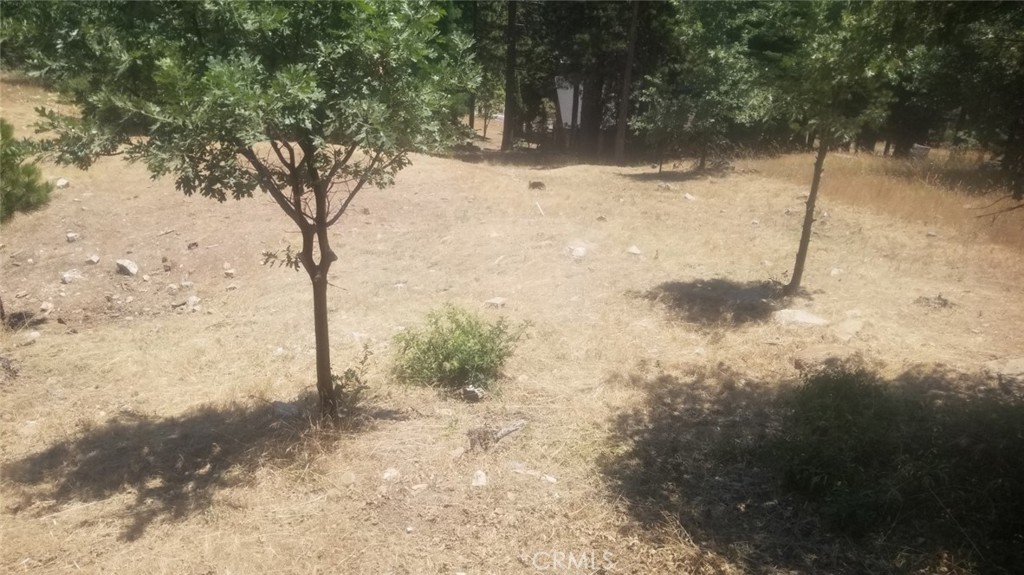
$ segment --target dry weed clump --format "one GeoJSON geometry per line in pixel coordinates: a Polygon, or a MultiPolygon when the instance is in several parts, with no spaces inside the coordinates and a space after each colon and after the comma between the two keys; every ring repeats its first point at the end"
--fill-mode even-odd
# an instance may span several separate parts
{"type": "MultiPolygon", "coordinates": [[[[986,167],[973,155],[951,155],[942,150],[932,150],[929,158],[920,160],[903,160],[864,154],[853,155],[840,153],[829,154],[821,187],[824,197],[880,211],[900,218],[945,230],[963,238],[966,242],[987,241],[1024,251],[1024,214],[1021,210],[993,215],[1008,205],[1004,199],[1008,193],[1000,180],[998,171],[986,167]]],[[[775,157],[742,160],[742,167],[768,177],[809,185],[813,158],[808,154],[788,154],[775,157]]]]}

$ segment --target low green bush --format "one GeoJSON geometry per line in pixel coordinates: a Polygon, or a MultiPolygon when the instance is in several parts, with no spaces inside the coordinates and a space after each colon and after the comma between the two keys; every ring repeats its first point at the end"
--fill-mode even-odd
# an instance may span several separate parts
{"type": "Polygon", "coordinates": [[[14,139],[13,125],[0,118],[0,221],[5,221],[16,212],[34,209],[48,202],[52,185],[43,180],[40,170],[34,163],[26,161],[28,152],[22,143],[14,139]]]}
{"type": "Polygon", "coordinates": [[[456,389],[470,385],[489,389],[501,375],[501,370],[525,332],[527,324],[512,325],[504,318],[489,322],[459,307],[448,305],[442,309],[429,314],[425,328],[401,333],[396,337],[397,354],[394,372],[397,379],[407,383],[456,389]]]}

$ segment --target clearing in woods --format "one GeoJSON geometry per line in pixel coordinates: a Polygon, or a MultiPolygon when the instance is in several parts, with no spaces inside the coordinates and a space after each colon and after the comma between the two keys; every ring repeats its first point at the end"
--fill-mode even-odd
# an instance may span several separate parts
{"type": "MultiPolygon", "coordinates": [[[[761,470],[715,459],[704,448],[721,429],[744,429],[752,437],[771,430],[770,397],[799,377],[793,358],[829,349],[862,356],[887,379],[922,373],[919,382],[945,386],[944,373],[980,374],[987,362],[1019,356],[1024,349],[1021,253],[959,236],[939,223],[913,223],[822,197],[804,283],[810,293],[787,304],[828,320],[825,326],[786,326],[773,321],[764,280],[787,278],[799,237],[805,187],[741,170],[723,174],[655,173],[648,167],[515,165],[418,156],[392,189],[366,191],[332,233],[338,254],[330,297],[332,339],[336,370],[356,364],[365,345],[373,352],[365,378],[369,386],[358,423],[339,437],[317,432],[290,413],[301,408],[315,381],[311,294],[305,274],[262,266],[262,252],[299,244],[293,227],[268,196],[226,204],[181,195],[170,181],[151,181],[142,167],[107,158],[87,172],[43,164],[46,176],[70,180],[44,209],[5,222],[0,253],[3,300],[28,324],[1,334],[0,423],[0,461],[3,465],[0,570],[12,573],[521,573],[525,572],[736,573],[884,572],[900,553],[929,565],[941,563],[941,553],[929,547],[893,550],[882,543],[830,537],[761,470]],[[510,364],[499,394],[475,405],[394,384],[389,375],[392,337],[446,302],[533,324],[510,364]],[[527,425],[488,450],[470,449],[467,431],[520,420],[527,425]],[[657,457],[687,458],[679,478],[643,464],[657,457]],[[138,263],[137,277],[117,275],[114,261],[125,257],[138,263]],[[637,440],[668,420],[661,444],[637,440]],[[82,277],[62,284],[62,274],[74,268],[82,277]],[[507,300],[499,310],[482,303],[497,296],[507,300]],[[193,295],[202,301],[175,308],[193,295]]],[[[35,106],[54,101],[45,91],[6,79],[1,112],[25,135],[35,106]]]]}

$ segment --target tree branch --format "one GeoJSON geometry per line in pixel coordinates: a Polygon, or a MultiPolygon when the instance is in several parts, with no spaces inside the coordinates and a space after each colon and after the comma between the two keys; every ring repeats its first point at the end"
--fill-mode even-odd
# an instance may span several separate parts
{"type": "MultiPolygon", "coordinates": [[[[347,209],[347,207],[364,185],[375,168],[375,165],[382,154],[379,150],[371,161],[368,167],[364,170],[362,175],[356,185],[349,193],[347,197],[338,210],[328,221],[327,224],[329,226],[333,225],[347,209]]],[[[394,159],[382,165],[378,169],[384,169],[394,161],[394,159]]]]}
{"type": "Polygon", "coordinates": [[[294,164],[287,161],[284,156],[279,145],[276,140],[271,139],[270,142],[273,149],[278,158],[283,166],[294,172],[295,167],[294,164]]]}
{"type": "Polygon", "coordinates": [[[252,147],[239,147],[239,153],[246,158],[256,171],[262,187],[270,194],[286,214],[299,226],[300,230],[304,230],[311,225],[300,212],[291,206],[284,194],[274,181],[273,176],[267,167],[258,157],[252,147]]]}

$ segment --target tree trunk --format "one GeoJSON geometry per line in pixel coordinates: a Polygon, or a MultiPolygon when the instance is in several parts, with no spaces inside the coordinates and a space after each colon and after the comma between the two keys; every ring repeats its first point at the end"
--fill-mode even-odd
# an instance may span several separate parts
{"type": "Polygon", "coordinates": [[[506,47],[505,92],[505,102],[501,151],[511,151],[514,145],[516,128],[518,120],[518,114],[516,93],[517,35],[516,17],[517,11],[517,1],[508,1],[507,6],[506,47]]]}
{"type": "Polygon", "coordinates": [[[469,112],[468,123],[470,128],[473,132],[475,137],[475,119],[476,103],[476,99],[475,95],[470,95],[469,104],[469,112]]]}
{"type": "Polygon", "coordinates": [[[788,285],[783,290],[784,295],[791,296],[799,291],[808,251],[814,217],[814,212],[824,163],[828,149],[828,141],[823,138],[819,145],[814,166],[814,172],[810,191],[807,201],[804,222],[792,278],[788,285]]]}
{"type": "Polygon", "coordinates": [[[326,266],[322,264],[317,266],[318,272],[310,274],[313,286],[315,339],[316,354],[317,388],[320,403],[322,419],[337,419],[338,413],[337,396],[334,389],[330,355],[329,330],[329,322],[327,302],[327,289],[328,285],[326,270],[321,270],[326,266]]]}
{"type": "MultiPolygon", "coordinates": [[[[479,35],[479,11],[478,0],[473,0],[470,4],[472,11],[472,27],[474,46],[478,48],[480,44],[479,35]]],[[[469,126],[475,139],[476,93],[470,94],[469,107],[469,126]]]]}
{"type": "Polygon", "coordinates": [[[626,62],[624,67],[618,114],[614,153],[615,163],[621,166],[625,164],[625,143],[629,110],[629,104],[632,70],[635,54],[639,7],[640,3],[634,0],[630,27],[626,62]]]}
{"type": "Polygon", "coordinates": [[[580,100],[580,84],[579,80],[574,80],[573,85],[573,92],[572,117],[570,121],[570,148],[575,150],[578,145],[579,122],[580,100]]]}

